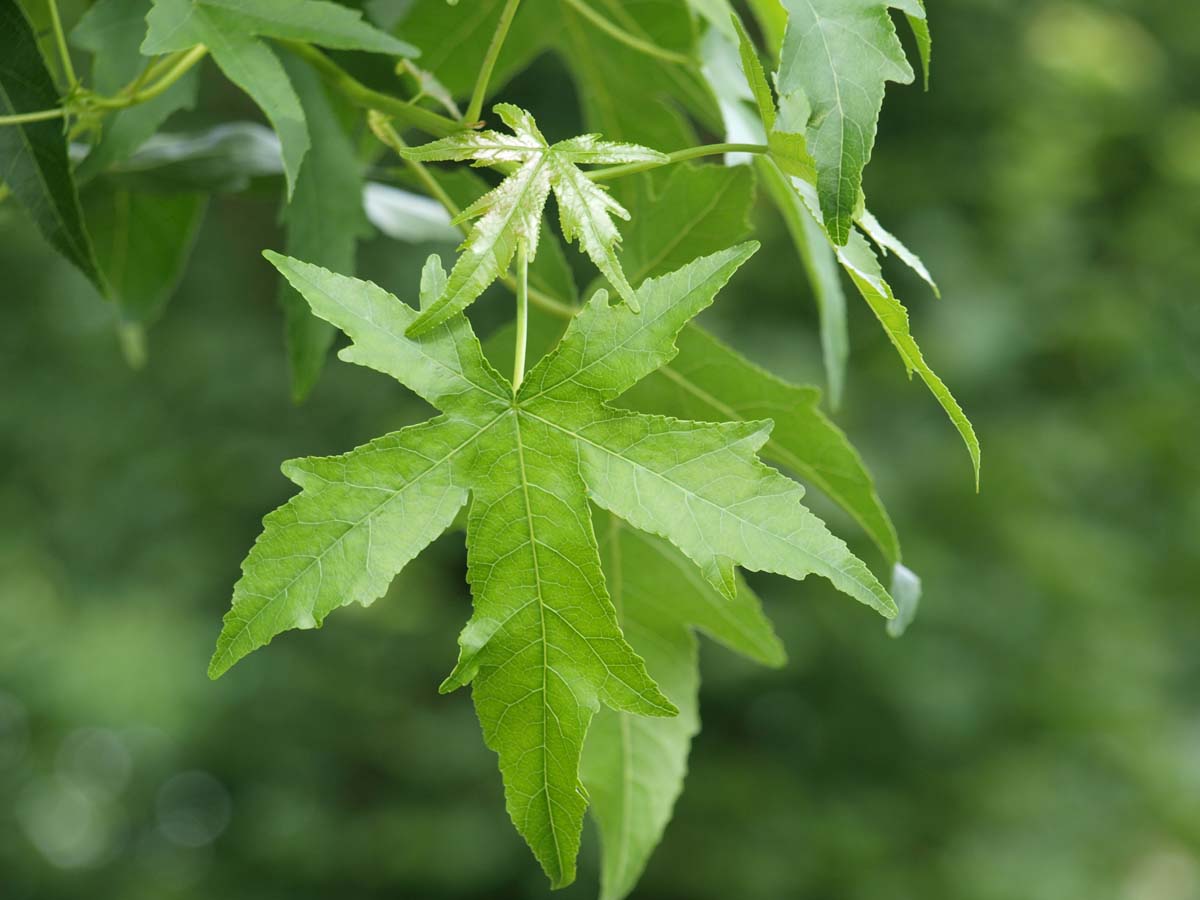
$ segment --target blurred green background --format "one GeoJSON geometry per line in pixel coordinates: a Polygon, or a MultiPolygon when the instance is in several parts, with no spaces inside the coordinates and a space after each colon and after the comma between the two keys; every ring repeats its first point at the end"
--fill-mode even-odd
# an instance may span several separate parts
{"type": "MultiPolygon", "coordinates": [[[[688,787],[636,897],[849,900],[1193,900],[1200,897],[1200,427],[1200,5],[1172,0],[1054,3],[1007,0],[934,1],[934,90],[890,88],[867,188],[878,216],[925,258],[943,285],[941,302],[889,263],[927,354],[972,416],[984,445],[983,494],[974,495],[962,445],[936,405],[904,371],[867,311],[854,305],[851,379],[839,418],[872,467],[926,593],[917,622],[901,641],[886,638],[882,623],[820,582],[754,578],[791,654],[785,670],[760,670],[711,645],[704,650],[703,731],[694,745],[688,787]]],[[[437,695],[469,607],[461,535],[443,537],[370,609],[340,611],[321,633],[290,633],[213,684],[204,669],[239,566],[263,515],[293,492],[277,465],[290,456],[336,453],[428,413],[395,382],[333,361],[307,405],[290,403],[274,276],[258,251],[280,245],[275,187],[216,199],[177,297],[150,336],[148,366],[136,373],[121,361],[110,310],[34,236],[11,202],[0,205],[0,265],[6,298],[0,361],[0,898],[109,898],[539,898],[550,892],[505,815],[495,759],[482,743],[467,693],[437,695]]],[[[780,221],[763,205],[757,223],[766,248],[720,298],[707,321],[760,363],[799,380],[821,379],[812,306],[780,221]]],[[[377,238],[361,251],[361,272],[409,298],[425,248],[377,238]]],[[[511,87],[537,111],[571,108],[554,63],[543,63],[511,87]]],[[[248,109],[208,71],[202,95],[206,108],[246,118],[248,109]]],[[[595,845],[589,834],[579,881],[562,898],[595,895],[595,845]]],[[[832,522],[874,566],[882,561],[836,514],[832,522]]]]}

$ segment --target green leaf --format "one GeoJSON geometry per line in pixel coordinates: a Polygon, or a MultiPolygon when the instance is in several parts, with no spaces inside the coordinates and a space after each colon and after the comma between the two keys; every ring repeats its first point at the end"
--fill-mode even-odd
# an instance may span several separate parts
{"type": "MultiPolygon", "coordinates": [[[[980,477],[980,446],[971,423],[947,387],[927,364],[910,330],[907,310],[895,296],[889,284],[884,280],[878,259],[861,233],[853,229],[845,246],[836,248],[837,258],[879,321],[901,357],[910,376],[916,371],[952,421],[967,447],[972,462],[977,491],[980,477]]],[[[794,178],[791,183],[797,194],[815,216],[817,201],[814,189],[807,182],[794,178]]]]}
{"type": "MultiPolygon", "coordinates": [[[[537,242],[538,251],[537,256],[529,261],[528,274],[530,286],[571,307],[578,303],[578,290],[560,240],[547,225],[544,217],[537,242]]],[[[429,170],[429,174],[444,190],[458,208],[466,208],[475,200],[492,188],[478,173],[468,169],[451,170],[429,170]]]]}
{"type": "Polygon", "coordinates": [[[687,0],[690,6],[715,29],[728,37],[733,38],[735,33],[732,22],[733,16],[733,11],[729,0],[687,0]]]}
{"type": "Polygon", "coordinates": [[[221,34],[303,41],[334,49],[355,50],[409,57],[420,55],[416,48],[363,21],[360,12],[339,4],[322,0],[154,0],[155,8],[148,20],[149,32],[142,48],[142,53],[150,55],[186,49],[204,41],[200,36],[215,29],[221,34]]]}
{"type": "Polygon", "coordinates": [[[928,285],[936,296],[940,297],[940,290],[922,260],[910,250],[896,237],[884,228],[869,211],[864,209],[861,215],[856,219],[857,223],[886,256],[889,251],[894,253],[928,285]]]}
{"type": "Polygon", "coordinates": [[[197,193],[153,194],[131,191],[106,179],[98,179],[86,187],[82,200],[88,223],[94,234],[96,256],[124,322],[146,325],[155,320],[174,291],[186,266],[207,205],[206,196],[197,193]]]}
{"type": "Polygon", "coordinates": [[[838,503],[869,535],[890,563],[901,558],[897,535],[863,461],[843,432],[819,410],[820,392],[815,388],[789,384],[759,367],[694,324],[680,332],[678,357],[630,390],[626,400],[637,410],[709,421],[759,421],[771,417],[777,424],[760,452],[765,458],[791,471],[838,503]]]}
{"type": "Polygon", "coordinates": [[[928,91],[930,74],[932,47],[932,40],[923,0],[907,0],[899,5],[899,8],[904,9],[906,17],[914,36],[918,49],[918,54],[922,63],[923,81],[923,87],[928,91]]]}
{"type": "MultiPolygon", "coordinates": [[[[897,536],[863,463],[843,434],[819,411],[819,391],[787,384],[750,362],[693,323],[684,328],[679,340],[680,356],[631,389],[626,398],[635,409],[711,421],[740,421],[776,418],[776,427],[762,451],[765,458],[784,466],[831,497],[861,525],[890,562],[900,558],[897,536]]],[[[748,214],[753,200],[753,174],[749,167],[679,166],[628,178],[627,202],[633,217],[623,242],[622,259],[635,281],[679,267],[688,254],[714,252],[730,239],[737,240],[749,232],[748,214]]],[[[822,266],[809,277],[835,292],[844,332],[844,302],[833,252],[822,230],[784,179],[783,186],[787,203],[808,227],[813,253],[822,266]]],[[[822,308],[822,322],[837,321],[828,308],[822,308]]],[[[501,342],[505,365],[510,364],[506,344],[501,342]]],[[[827,362],[836,356],[827,351],[827,362]]]]}
{"type": "Polygon", "coordinates": [[[781,215],[803,264],[818,307],[823,362],[832,406],[838,409],[843,393],[849,350],[845,298],[834,251],[824,231],[793,188],[791,182],[772,160],[756,160],[756,165],[767,194],[781,215]]]}
{"type": "MultiPolygon", "coordinates": [[[[800,503],[802,488],[755,458],[770,423],[705,424],[618,410],[608,403],[674,356],[673,336],[700,311],[755,248],[744,244],[712,255],[639,287],[642,315],[597,297],[576,317],[558,347],[533,368],[517,393],[487,362],[466,318],[459,315],[415,338],[405,336],[418,313],[377,287],[275,254],[267,256],[321,316],[344,330],[354,341],[341,358],[391,374],[444,413],[339,457],[293,461],[284,467],[303,492],[264,520],[265,530],[245,562],[209,673],[216,677],[247,653],[288,628],[315,626],[338,605],[373,602],[403,565],[448,526],[468,497],[468,577],[474,596],[474,613],[460,637],[460,658],[443,689],[471,683],[486,742],[499,754],[510,815],[556,887],[572,881],[586,798],[577,773],[585,732],[599,705],[641,715],[673,715],[677,709],[659,691],[621,631],[603,579],[588,498],[640,528],[664,536],[696,564],[711,586],[733,599],[736,564],[799,578],[814,572],[886,615],[894,614],[893,602],[865,566],[800,503]]],[[[441,280],[432,271],[426,278],[427,293],[441,280]]]]}
{"type": "Polygon", "coordinates": [[[861,294],[873,311],[899,353],[910,375],[915,371],[926,384],[956,427],[967,447],[972,462],[977,490],[980,476],[980,446],[971,423],[947,387],[928,365],[910,331],[907,311],[895,296],[882,275],[877,258],[861,234],[854,230],[845,246],[838,249],[838,258],[861,294]]]}
{"type": "MultiPolygon", "coordinates": [[[[3,181],[48,242],[83,273],[104,294],[107,290],[95,259],[82,217],[75,183],[72,176],[63,120],[52,119],[13,125],[0,125],[0,171],[3,181]]],[[[12,115],[54,109],[60,105],[60,98],[40,53],[33,29],[15,0],[0,0],[0,115],[12,115]]]]}
{"type": "Polygon", "coordinates": [[[265,126],[252,122],[231,122],[221,124],[200,132],[184,133],[161,132],[151,137],[127,158],[108,169],[107,176],[124,184],[149,191],[168,192],[199,190],[210,192],[237,192],[247,189],[254,178],[283,175],[279,141],[275,133],[265,126]]]}
{"type": "MultiPolygon", "coordinates": [[[[286,230],[287,253],[339,271],[354,271],[357,241],[371,234],[363,206],[363,177],[353,143],[343,129],[319,76],[297,59],[285,57],[285,67],[302,101],[312,146],[297,181],[295,191],[280,215],[286,230]]],[[[293,398],[298,402],[308,395],[320,374],[334,336],[334,327],[313,315],[301,296],[284,281],[280,288],[280,301],[285,313],[285,325],[293,398]]]]}
{"type": "Polygon", "coordinates": [[[632,890],[671,817],[674,803],[682,791],[691,739],[699,731],[697,642],[692,629],[697,628],[726,646],[762,664],[778,668],[785,660],[783,649],[752,590],[739,578],[736,596],[731,600],[699,578],[688,560],[666,542],[627,527],[617,518],[601,511],[593,513],[605,575],[623,633],[644,660],[649,673],[681,712],[674,718],[648,718],[602,709],[596,716],[585,746],[580,774],[591,798],[591,812],[599,827],[602,849],[601,900],[620,900],[632,890]]]}
{"type": "MultiPolygon", "coordinates": [[[[151,8],[151,0],[100,0],[87,10],[71,33],[72,43],[92,53],[91,88],[103,94],[115,94],[138,75],[146,61],[138,54],[146,29],[145,19],[151,8]]],[[[104,120],[102,136],[75,171],[80,183],[89,180],[113,164],[125,159],[153,135],[171,114],[181,109],[190,109],[195,103],[198,79],[196,70],[192,68],[160,95],[146,102],[113,112],[104,120]]]]}
{"type": "Polygon", "coordinates": [[[206,45],[220,69],[261,107],[280,138],[289,198],[294,190],[300,167],[310,145],[302,104],[277,57],[259,37],[306,41],[333,48],[413,56],[415,49],[362,21],[360,13],[323,0],[157,0],[147,19],[149,30],[140,50],[143,54],[152,55],[187,49],[198,44],[206,45]]]}
{"type": "Polygon", "coordinates": [[[783,43],[777,84],[781,95],[801,93],[812,108],[806,124],[807,148],[816,163],[818,192],[824,224],[834,244],[843,245],[849,240],[854,216],[860,197],[863,170],[870,159],[886,82],[912,83],[914,74],[904,54],[888,9],[900,8],[911,13],[919,6],[912,0],[782,0],[790,16],[783,43]]]}
{"type": "Polygon", "coordinates": [[[681,164],[623,179],[623,198],[632,217],[622,243],[622,262],[633,283],[675,269],[699,255],[711,253],[747,236],[750,230],[749,217],[754,197],[754,174],[747,166],[696,166],[681,164]]]}
{"type": "Polygon", "coordinates": [[[499,185],[463,210],[457,220],[477,218],[450,277],[444,294],[418,317],[411,327],[413,337],[436,327],[467,307],[508,268],[520,243],[525,245],[528,259],[536,258],[544,207],[552,191],[557,201],[562,231],[567,241],[576,241],[636,312],[638,302],[615,254],[620,237],[611,217],[630,218],[626,210],[576,166],[583,164],[665,161],[664,155],[648,148],[599,140],[595,135],[584,135],[549,145],[529,113],[509,104],[500,104],[494,109],[513,132],[512,136],[493,131],[465,132],[401,151],[406,158],[422,161],[471,160],[477,165],[518,165],[499,185]]]}

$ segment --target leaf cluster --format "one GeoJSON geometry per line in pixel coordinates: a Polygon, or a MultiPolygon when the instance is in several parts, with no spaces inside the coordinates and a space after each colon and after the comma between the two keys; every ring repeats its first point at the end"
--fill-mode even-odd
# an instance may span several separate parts
{"type": "MultiPolygon", "coordinates": [[[[394,377],[439,413],[339,456],[290,460],[283,471],[301,490],[272,514],[245,561],[209,672],[214,678],[287,629],[318,627],[338,607],[375,602],[400,570],[445,530],[465,526],[473,609],[443,691],[469,685],[486,742],[497,754],[510,816],[555,886],[571,882],[588,804],[603,838],[602,896],[618,899],[631,891],[670,818],[699,721],[696,630],[765,665],[782,666],[785,654],[739,568],[801,579],[814,573],[904,629],[916,608],[920,583],[901,563],[900,541],[861,457],[821,407],[821,391],[773,376],[694,321],[756,251],[748,221],[758,193],[783,217],[796,257],[775,262],[805,273],[817,301],[829,396],[837,408],[848,367],[847,286],[872,310],[910,375],[918,374],[960,432],[979,482],[979,443],[961,407],[925,360],[878,256],[893,254],[938,293],[924,263],[870,213],[862,188],[887,83],[915,80],[891,15],[907,18],[927,80],[932,43],[921,0],[753,0],[745,23],[725,0],[624,4],[609,0],[488,0],[368,4],[370,15],[328,0],[97,0],[67,34],[53,5],[49,45],[18,0],[0,0],[0,189],[23,207],[39,231],[113,306],[127,354],[135,363],[146,353],[144,330],[165,308],[212,196],[266,182],[278,192],[286,253],[265,254],[277,270],[295,399],[312,391],[339,330],[351,339],[338,357],[394,377]],[[484,104],[543,54],[554,54],[574,81],[587,133],[549,142],[532,112],[503,101],[491,107],[506,131],[477,120],[484,104]],[[358,245],[376,229],[397,240],[463,239],[448,273],[436,254],[402,297],[353,276],[358,245]],[[199,134],[165,130],[172,117],[194,107],[205,60],[255,104],[269,125],[228,121],[199,134]],[[893,590],[807,507],[802,482],[828,496],[878,548],[893,590]],[[481,343],[465,312],[496,283],[516,295],[514,321],[481,343]],[[564,247],[573,243],[589,261],[584,291],[564,247]],[[90,74],[77,77],[71,47],[92,57],[90,74]],[[726,143],[701,145],[699,133],[726,135],[726,143]]],[[[753,297],[728,297],[753,315],[753,297]]]]}

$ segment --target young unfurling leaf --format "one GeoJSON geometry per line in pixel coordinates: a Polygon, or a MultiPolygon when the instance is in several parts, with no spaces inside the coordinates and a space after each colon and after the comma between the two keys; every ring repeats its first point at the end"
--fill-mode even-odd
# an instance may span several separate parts
{"type": "Polygon", "coordinates": [[[620,238],[612,216],[628,219],[628,211],[577,167],[582,164],[665,161],[665,155],[637,145],[601,141],[594,135],[584,135],[549,145],[529,113],[509,104],[498,104],[494,110],[513,132],[512,136],[495,131],[465,132],[402,151],[407,158],[420,161],[473,160],[476,166],[499,165],[518,166],[501,184],[461,212],[460,220],[477,218],[442,296],[418,317],[409,328],[410,337],[420,335],[440,325],[465,308],[506,271],[521,243],[529,259],[535,258],[543,211],[552,190],[557,201],[563,237],[577,242],[623,298],[636,312],[639,302],[617,259],[616,248],[620,238]]]}
{"type": "Polygon", "coordinates": [[[577,770],[587,725],[600,705],[640,715],[673,715],[677,709],[659,690],[622,634],[602,575],[588,501],[677,546],[713,589],[734,598],[736,565],[800,579],[813,572],[888,617],[896,612],[891,598],[863,563],[800,502],[804,489],[758,460],[756,453],[770,433],[770,421],[707,424],[617,409],[610,403],[675,355],[674,338],[756,249],[742,244],[695,261],[676,272],[644,282],[638,291],[642,314],[597,295],[572,322],[557,348],[532,369],[517,391],[487,362],[466,318],[459,315],[413,339],[404,335],[418,313],[376,286],[275,254],[267,255],[319,315],[346,331],[354,342],[341,357],[392,375],[444,412],[428,422],[395,432],[340,457],[296,460],[284,467],[303,492],[264,520],[265,530],[245,562],[210,670],[214,677],[283,630],[316,626],[339,605],[373,602],[401,568],[449,525],[468,498],[468,577],[474,596],[474,614],[460,637],[460,660],[442,688],[470,684],[487,743],[499,754],[510,815],[556,886],[572,881],[586,801],[577,770]]]}

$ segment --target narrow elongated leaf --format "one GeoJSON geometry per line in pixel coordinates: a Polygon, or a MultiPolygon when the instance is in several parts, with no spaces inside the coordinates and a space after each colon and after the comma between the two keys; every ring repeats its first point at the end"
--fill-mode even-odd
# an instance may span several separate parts
{"type": "Polygon", "coordinates": [[[910,83],[914,77],[888,11],[893,7],[914,13],[919,8],[915,0],[782,0],[790,16],[781,51],[778,84],[781,95],[800,92],[811,106],[806,129],[807,147],[816,164],[820,208],[827,231],[836,245],[843,245],[849,240],[854,214],[860,198],[863,171],[871,156],[886,81],[910,83]]]}
{"type": "Polygon", "coordinates": [[[929,286],[936,296],[940,297],[940,290],[922,260],[891,233],[884,228],[870,211],[865,209],[856,221],[867,235],[871,238],[883,253],[893,252],[929,286]]]}
{"type": "MultiPolygon", "coordinates": [[[[102,293],[106,291],[82,218],[76,187],[71,173],[63,120],[52,119],[13,125],[0,125],[0,177],[49,243],[82,272],[102,293]]],[[[33,29],[15,0],[0,0],[0,115],[12,115],[49,110],[59,106],[60,100],[52,78],[41,56],[33,29]]]]}
{"type": "MultiPolygon", "coordinates": [[[[266,530],[245,563],[210,672],[215,676],[284,629],[316,625],[332,609],[349,602],[370,603],[406,561],[452,521],[458,508],[470,497],[467,540],[474,613],[460,637],[460,658],[443,689],[470,683],[486,741],[498,754],[510,814],[556,887],[572,881],[587,797],[579,780],[579,761],[588,726],[599,707],[656,717],[677,713],[626,640],[606,589],[587,498],[641,527],[664,535],[694,562],[713,587],[732,598],[736,564],[801,577],[814,571],[887,616],[894,614],[891,598],[862,564],[799,502],[802,488],[755,459],[769,425],[685,422],[615,409],[609,403],[674,355],[673,337],[713,296],[755,248],[745,244],[697,260],[677,272],[644,282],[638,291],[643,313],[594,297],[553,352],[538,363],[516,392],[487,362],[465,316],[457,316],[415,338],[406,335],[418,312],[372,285],[274,254],[267,255],[320,316],[346,330],[354,342],[341,357],[396,376],[444,414],[338,458],[292,462],[285,469],[304,491],[265,521],[266,530]]],[[[424,277],[428,295],[442,280],[432,269],[424,277]]]]}
{"type": "Polygon", "coordinates": [[[631,529],[615,517],[598,510],[593,513],[605,575],[624,635],[644,659],[649,673],[681,712],[675,718],[646,718],[604,709],[597,715],[586,743],[582,763],[582,778],[591,798],[591,812],[599,827],[602,847],[601,900],[620,900],[632,890],[650,855],[659,842],[683,786],[691,740],[699,729],[699,680],[697,642],[691,630],[696,627],[724,645],[764,665],[778,667],[784,662],[784,651],[752,590],[739,577],[737,594],[731,601],[697,576],[689,561],[668,543],[631,529]]]}
{"type": "Polygon", "coordinates": [[[953,422],[967,447],[972,462],[977,489],[980,475],[980,446],[971,423],[947,387],[928,365],[910,331],[907,311],[897,299],[882,275],[878,260],[860,233],[854,230],[845,246],[838,249],[838,258],[861,294],[873,311],[899,353],[910,375],[915,371],[925,383],[953,422]]]}
{"type": "Polygon", "coordinates": [[[906,0],[902,6],[918,47],[918,54],[922,63],[923,81],[924,88],[928,90],[929,84],[932,49],[932,40],[923,0],[906,0]]]}
{"type": "Polygon", "coordinates": [[[577,166],[583,164],[664,161],[662,153],[634,145],[602,141],[593,135],[585,135],[549,145],[529,113],[509,104],[500,104],[494,109],[514,134],[491,131],[465,132],[401,151],[406,158],[422,161],[471,160],[477,165],[517,164],[517,168],[495,188],[462,210],[458,220],[478,218],[463,245],[463,252],[450,275],[445,293],[417,318],[412,327],[413,336],[432,329],[467,307],[495,280],[504,274],[521,244],[528,259],[536,258],[543,211],[552,190],[557,200],[564,238],[580,246],[636,312],[638,300],[620,265],[615,249],[620,237],[611,217],[629,218],[628,212],[600,186],[591,181],[577,166]]]}
{"type": "MultiPolygon", "coordinates": [[[[288,253],[346,273],[354,271],[357,241],[371,233],[363,207],[363,176],[350,139],[344,132],[319,77],[300,61],[287,57],[284,64],[303,104],[311,142],[310,151],[297,181],[294,194],[281,213],[288,253]]],[[[283,305],[293,399],[299,401],[308,395],[321,372],[334,335],[334,327],[313,315],[308,305],[285,281],[280,288],[280,301],[283,305]]]]}
{"type": "MultiPolygon", "coordinates": [[[[137,76],[147,61],[138,54],[146,31],[145,19],[152,7],[151,0],[100,0],[89,8],[71,33],[73,44],[92,53],[91,88],[103,94],[115,94],[137,76]]],[[[159,96],[148,101],[113,112],[103,120],[101,137],[75,171],[80,183],[89,180],[113,164],[126,158],[154,134],[172,113],[194,106],[197,87],[197,70],[191,69],[159,96]]]]}
{"type": "Polygon", "coordinates": [[[846,305],[835,254],[823,230],[793,188],[789,179],[772,160],[761,160],[756,165],[767,193],[782,217],[806,272],[818,306],[822,355],[832,405],[836,410],[843,394],[849,351],[846,305]]]}

